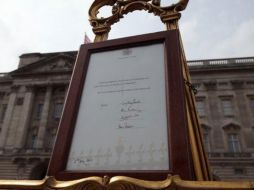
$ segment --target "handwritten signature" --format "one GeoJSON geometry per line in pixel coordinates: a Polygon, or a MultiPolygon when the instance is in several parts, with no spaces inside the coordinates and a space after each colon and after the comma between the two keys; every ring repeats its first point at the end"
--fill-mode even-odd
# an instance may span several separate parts
{"type": "Polygon", "coordinates": [[[120,121],[118,125],[118,129],[135,128],[136,126],[132,124],[128,123],[131,121],[140,117],[140,116],[143,111],[140,107],[142,104],[143,103],[139,100],[135,98],[133,98],[128,100],[120,102],[121,107],[120,108],[120,113],[121,113],[120,117],[120,121]]]}
{"type": "Polygon", "coordinates": [[[93,160],[90,158],[83,159],[79,158],[74,158],[74,163],[77,164],[84,164],[86,166],[90,165],[88,164],[91,163],[93,160]]]}
{"type": "Polygon", "coordinates": [[[131,119],[136,118],[140,116],[140,115],[136,113],[134,114],[122,115],[120,118],[121,121],[125,121],[131,119]]]}
{"type": "Polygon", "coordinates": [[[130,106],[126,108],[121,108],[121,110],[119,110],[123,113],[130,112],[138,112],[139,113],[143,111],[143,110],[136,108],[135,108],[131,106],[130,106]]]}
{"type": "Polygon", "coordinates": [[[132,125],[131,125],[126,122],[123,124],[119,124],[118,127],[120,129],[133,128],[136,126],[132,125]]]}
{"type": "Polygon", "coordinates": [[[130,105],[138,104],[143,103],[141,101],[134,98],[134,99],[126,101],[124,101],[120,104],[125,106],[130,105]]]}

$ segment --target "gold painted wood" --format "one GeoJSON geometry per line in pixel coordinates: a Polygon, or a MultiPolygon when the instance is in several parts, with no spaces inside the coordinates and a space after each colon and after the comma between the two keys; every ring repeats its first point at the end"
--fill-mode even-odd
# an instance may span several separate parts
{"type": "Polygon", "coordinates": [[[184,10],[188,4],[188,0],[179,0],[179,2],[165,7],[160,6],[160,0],[95,0],[91,6],[89,10],[89,20],[94,32],[96,36],[94,40],[96,42],[100,41],[104,41],[108,39],[108,35],[110,31],[113,24],[116,23],[127,14],[134,11],[139,10],[145,10],[155,15],[160,17],[162,22],[165,24],[167,29],[173,29],[177,22],[181,16],[180,12],[184,10]],[[106,18],[98,18],[99,9],[105,6],[112,6],[112,15],[106,18]]]}
{"type": "Polygon", "coordinates": [[[103,178],[99,177],[93,177],[85,178],[77,180],[69,181],[58,181],[52,177],[47,177],[42,180],[5,180],[0,180],[0,189],[18,189],[51,190],[135,190],[185,190],[205,190],[209,189],[218,190],[249,190],[254,189],[254,182],[249,181],[243,182],[223,182],[201,181],[187,181],[181,180],[180,176],[170,176],[166,179],[161,181],[149,181],[132,178],[128,177],[120,176],[110,178],[106,177],[103,178]]]}
{"type": "MultiPolygon", "coordinates": [[[[185,88],[185,97],[186,109],[188,125],[189,136],[191,147],[192,156],[193,160],[194,168],[197,180],[212,180],[212,177],[206,153],[204,148],[201,129],[198,115],[196,110],[197,110],[195,106],[195,99],[194,94],[190,88],[186,85],[185,88]]],[[[191,84],[191,80],[185,55],[182,40],[180,35],[179,33],[179,37],[181,48],[182,54],[181,58],[182,64],[183,76],[184,80],[190,82],[191,84]]]]}

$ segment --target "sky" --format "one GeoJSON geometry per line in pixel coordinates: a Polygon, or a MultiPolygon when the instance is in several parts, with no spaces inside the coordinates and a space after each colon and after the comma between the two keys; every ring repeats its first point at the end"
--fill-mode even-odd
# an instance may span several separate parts
{"type": "MultiPolygon", "coordinates": [[[[88,20],[88,9],[94,0],[0,0],[0,72],[7,72],[17,69],[20,54],[38,52],[42,53],[68,51],[78,50],[84,39],[85,31],[91,39],[95,38],[88,20]]],[[[186,10],[182,12],[182,17],[179,23],[185,50],[187,60],[208,59],[238,57],[254,56],[254,0],[190,0],[186,10]]],[[[165,30],[165,26],[161,22],[159,18],[144,11],[136,11],[124,17],[121,22],[113,25],[109,38],[112,39],[165,30]]],[[[110,6],[102,9],[99,15],[105,17],[109,16],[110,6]]],[[[176,0],[162,0],[162,5],[166,6],[178,1],[176,0]]]]}

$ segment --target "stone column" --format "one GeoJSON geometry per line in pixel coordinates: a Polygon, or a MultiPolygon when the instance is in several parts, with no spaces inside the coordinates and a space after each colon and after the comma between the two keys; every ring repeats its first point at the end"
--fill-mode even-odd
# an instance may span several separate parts
{"type": "Polygon", "coordinates": [[[10,126],[11,118],[12,120],[12,115],[15,105],[17,93],[17,89],[18,89],[16,86],[12,88],[12,91],[9,97],[9,99],[6,112],[5,115],[2,127],[2,130],[0,134],[0,150],[3,149],[4,149],[6,143],[8,132],[10,126]]]}
{"type": "Polygon", "coordinates": [[[15,148],[18,149],[23,148],[26,140],[27,131],[28,129],[31,116],[33,102],[34,98],[34,94],[32,86],[26,86],[26,92],[24,97],[24,101],[22,109],[21,117],[19,122],[19,126],[17,129],[16,137],[15,148]]]}
{"type": "Polygon", "coordinates": [[[46,131],[46,130],[48,119],[50,105],[52,93],[52,86],[48,86],[47,89],[44,102],[43,108],[40,121],[39,124],[39,128],[37,137],[36,146],[34,147],[39,148],[43,148],[44,139],[46,131]]]}

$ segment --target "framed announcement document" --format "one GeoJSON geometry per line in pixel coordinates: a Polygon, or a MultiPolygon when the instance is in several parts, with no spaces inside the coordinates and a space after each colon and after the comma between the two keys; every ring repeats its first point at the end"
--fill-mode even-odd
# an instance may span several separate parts
{"type": "Polygon", "coordinates": [[[53,175],[60,179],[72,179],[91,176],[105,176],[122,175],[136,177],[143,179],[163,179],[169,174],[179,174],[182,178],[191,179],[191,170],[188,140],[185,118],[184,103],[184,93],[178,37],[178,31],[170,31],[120,39],[90,44],[82,45],[78,55],[66,102],[54,150],[50,164],[48,175],[53,175]]]}

